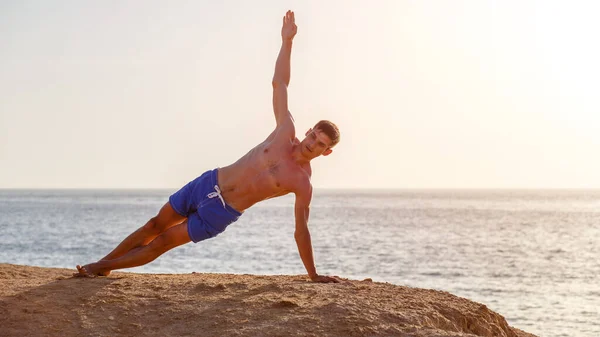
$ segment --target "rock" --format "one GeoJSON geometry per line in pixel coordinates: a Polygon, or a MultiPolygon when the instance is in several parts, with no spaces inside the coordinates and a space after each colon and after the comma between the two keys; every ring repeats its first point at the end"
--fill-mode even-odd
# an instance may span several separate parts
{"type": "Polygon", "coordinates": [[[504,317],[481,304],[445,292],[374,282],[370,279],[324,284],[313,283],[304,276],[277,276],[187,273],[179,275],[164,275],[115,272],[108,277],[90,278],[72,278],[73,270],[0,264],[0,324],[3,336],[52,335],[59,330],[61,336],[78,336],[82,335],[107,336],[117,331],[122,335],[143,335],[262,336],[445,336],[528,337],[535,336],[509,326],[504,317]]]}

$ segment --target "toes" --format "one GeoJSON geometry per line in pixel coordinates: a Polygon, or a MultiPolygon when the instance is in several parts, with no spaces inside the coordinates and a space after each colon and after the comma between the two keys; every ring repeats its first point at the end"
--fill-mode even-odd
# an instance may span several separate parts
{"type": "Polygon", "coordinates": [[[73,273],[72,277],[80,277],[84,276],[84,274],[82,270],[82,267],[79,265],[77,265],[76,268],[78,272],[77,273],[73,273]]]}
{"type": "Polygon", "coordinates": [[[79,272],[78,274],[74,274],[74,276],[81,277],[86,277],[93,278],[97,276],[91,273],[90,273],[86,267],[87,266],[83,266],[77,265],[78,272],[79,272]]]}
{"type": "Polygon", "coordinates": [[[91,278],[95,278],[97,275],[91,273],[87,270],[85,266],[81,268],[83,271],[85,276],[91,278]]]}

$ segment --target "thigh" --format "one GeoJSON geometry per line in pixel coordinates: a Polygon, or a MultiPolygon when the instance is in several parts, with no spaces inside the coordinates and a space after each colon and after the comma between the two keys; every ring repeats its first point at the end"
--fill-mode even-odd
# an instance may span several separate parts
{"type": "Polygon", "coordinates": [[[157,215],[153,219],[154,223],[154,227],[160,232],[164,231],[171,227],[181,223],[187,218],[181,215],[175,211],[168,201],[162,207],[157,215]]]}

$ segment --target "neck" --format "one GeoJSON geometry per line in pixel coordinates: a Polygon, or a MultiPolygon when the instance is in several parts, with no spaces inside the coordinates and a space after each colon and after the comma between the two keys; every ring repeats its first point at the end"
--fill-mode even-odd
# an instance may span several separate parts
{"type": "Polygon", "coordinates": [[[293,150],[292,157],[297,164],[302,165],[309,163],[311,159],[309,159],[303,156],[302,151],[301,144],[299,144],[295,146],[293,150]]]}

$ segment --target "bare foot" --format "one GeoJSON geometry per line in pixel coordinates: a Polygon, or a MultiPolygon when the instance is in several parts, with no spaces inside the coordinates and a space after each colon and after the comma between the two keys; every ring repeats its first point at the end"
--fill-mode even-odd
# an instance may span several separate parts
{"type": "Polygon", "coordinates": [[[101,276],[109,276],[111,273],[111,271],[105,271],[103,272],[99,272],[98,275],[101,276]]]}
{"type": "Polygon", "coordinates": [[[90,264],[83,266],[77,265],[78,273],[73,274],[73,276],[78,277],[85,277],[94,278],[98,276],[108,276],[110,273],[110,271],[106,271],[100,270],[95,267],[95,262],[94,264],[90,264]]]}
{"type": "Polygon", "coordinates": [[[91,273],[87,270],[87,265],[82,267],[83,266],[77,265],[76,267],[78,271],[78,272],[73,274],[74,277],[87,277],[92,278],[97,276],[91,273]]]}
{"type": "MultiPolygon", "coordinates": [[[[101,276],[108,276],[112,273],[111,272],[110,270],[106,271],[102,271],[98,272],[98,275],[101,276]]],[[[104,259],[100,260],[103,261],[104,261],[104,259]]]]}

